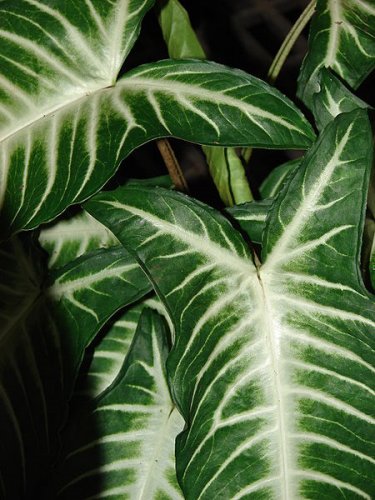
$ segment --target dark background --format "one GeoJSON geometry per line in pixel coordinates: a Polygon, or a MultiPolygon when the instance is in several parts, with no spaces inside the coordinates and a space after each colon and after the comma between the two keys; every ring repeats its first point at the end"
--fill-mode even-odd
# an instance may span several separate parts
{"type": "MultiPolygon", "coordinates": [[[[238,68],[265,80],[271,63],[286,35],[309,2],[305,0],[206,0],[196,1],[180,0],[189,13],[192,24],[209,59],[229,66],[238,68]]],[[[175,140],[171,140],[174,149],[190,188],[192,195],[216,207],[222,206],[216,190],[208,174],[206,163],[199,146],[175,140]]],[[[169,58],[157,20],[155,8],[146,15],[143,23],[141,34],[126,62],[125,71],[140,64],[169,58]]],[[[128,177],[135,178],[151,177],[166,174],[166,169],[154,142],[143,146],[129,156],[122,165],[116,177],[107,186],[112,189],[125,181],[128,177]]],[[[309,112],[295,96],[299,68],[307,49],[308,27],[301,35],[290,54],[275,84],[277,88],[290,98],[310,117],[309,112]]],[[[247,172],[248,178],[255,197],[260,183],[275,166],[299,156],[302,152],[288,151],[255,150],[253,154],[247,172]]],[[[360,97],[371,104],[373,99],[374,78],[368,78],[357,93],[360,97]]]]}

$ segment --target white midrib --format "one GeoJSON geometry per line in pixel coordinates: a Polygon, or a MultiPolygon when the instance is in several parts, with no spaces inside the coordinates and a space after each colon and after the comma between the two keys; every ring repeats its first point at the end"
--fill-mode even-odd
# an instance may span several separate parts
{"type": "Polygon", "coordinates": [[[343,21],[343,18],[340,4],[340,0],[329,0],[327,7],[330,11],[331,17],[328,43],[324,66],[329,67],[333,67],[337,58],[337,53],[338,49],[341,25],[343,21]]]}
{"type": "Polygon", "coordinates": [[[168,440],[169,430],[169,424],[173,409],[172,403],[171,401],[169,411],[161,426],[157,430],[157,439],[152,454],[147,456],[148,462],[149,463],[146,474],[146,477],[141,488],[137,492],[137,500],[149,500],[154,497],[155,491],[155,478],[158,474],[158,470],[155,470],[158,459],[163,454],[159,451],[163,449],[168,440]]]}
{"type": "Polygon", "coordinates": [[[116,266],[111,269],[105,268],[93,274],[81,278],[69,280],[64,282],[64,275],[60,279],[61,281],[57,280],[48,290],[48,296],[56,300],[60,299],[62,296],[71,294],[75,292],[89,287],[94,284],[111,278],[120,276],[126,272],[130,272],[134,269],[138,268],[138,264],[122,264],[124,265],[116,266]]]}
{"type": "Polygon", "coordinates": [[[335,170],[343,163],[340,159],[343,151],[346,146],[350,136],[353,124],[351,124],[328,162],[320,175],[311,188],[308,194],[304,197],[295,214],[276,243],[268,256],[263,268],[271,271],[278,267],[279,262],[284,260],[286,255],[288,256],[291,250],[291,243],[295,242],[296,237],[300,232],[302,227],[305,225],[312,213],[315,213],[317,202],[321,197],[324,190],[331,180],[335,170]]]}
{"type": "Polygon", "coordinates": [[[181,95],[195,99],[205,100],[213,103],[226,105],[231,107],[238,108],[243,110],[251,115],[275,122],[290,130],[303,134],[303,130],[300,129],[292,123],[275,114],[224,93],[225,91],[220,92],[207,89],[198,85],[192,85],[173,80],[169,80],[166,78],[155,79],[150,77],[143,78],[140,76],[125,77],[118,81],[118,86],[122,88],[127,88],[131,91],[153,91],[151,92],[160,91],[169,94],[174,94],[177,101],[181,95]]]}
{"type": "Polygon", "coordinates": [[[81,92],[74,93],[67,95],[65,100],[54,106],[44,108],[36,115],[13,127],[2,135],[0,135],[0,144],[6,141],[31,126],[35,125],[42,120],[48,119],[55,114],[74,106],[76,109],[79,102],[87,99],[91,97],[96,93],[100,93],[112,87],[111,82],[100,82],[100,84],[85,88],[83,87],[81,92]]]}
{"type": "Polygon", "coordinates": [[[239,256],[229,249],[221,246],[217,243],[203,236],[184,229],[157,216],[151,213],[134,206],[122,203],[118,201],[109,201],[101,200],[100,203],[111,206],[117,209],[123,210],[144,220],[154,226],[155,230],[151,236],[153,237],[160,231],[173,237],[192,248],[197,252],[205,254],[212,261],[223,267],[228,268],[233,272],[237,272],[244,276],[248,276],[256,272],[251,261],[239,256]]]}
{"type": "Polygon", "coordinates": [[[276,468],[280,469],[280,498],[284,500],[288,500],[295,497],[291,487],[291,483],[289,469],[290,468],[288,456],[287,429],[285,406],[285,397],[282,385],[280,354],[280,328],[281,328],[279,316],[272,306],[271,298],[271,294],[269,290],[270,285],[267,282],[267,275],[263,274],[261,268],[258,275],[261,291],[263,298],[263,303],[265,323],[265,335],[271,357],[271,380],[273,380],[273,385],[277,418],[279,442],[278,443],[280,464],[276,464],[276,468]]]}

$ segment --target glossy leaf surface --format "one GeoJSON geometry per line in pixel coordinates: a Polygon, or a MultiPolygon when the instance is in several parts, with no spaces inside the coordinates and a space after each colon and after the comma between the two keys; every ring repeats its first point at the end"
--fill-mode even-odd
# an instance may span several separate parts
{"type": "Polygon", "coordinates": [[[78,3],[71,0],[57,4],[51,1],[27,0],[22,3],[3,1],[0,8],[0,40],[2,48],[0,60],[0,218],[3,234],[32,228],[52,219],[71,204],[80,202],[96,192],[114,173],[121,160],[138,146],[157,137],[173,135],[195,142],[239,144],[250,143],[272,147],[307,147],[314,134],[301,114],[286,98],[263,83],[247,75],[206,63],[189,63],[165,62],[153,64],[132,71],[117,81],[117,76],[123,62],[138,34],[142,18],[154,2],[150,0],[83,1],[78,3]],[[237,120],[241,120],[241,131],[238,130],[237,120]]]}
{"type": "Polygon", "coordinates": [[[86,205],[89,212],[110,228],[123,244],[136,253],[165,303],[176,328],[176,341],[168,362],[169,373],[174,395],[188,426],[177,442],[177,473],[186,499],[239,498],[254,496],[261,498],[333,498],[344,495],[349,498],[372,498],[375,491],[375,445],[370,436],[374,436],[375,309],[374,300],[364,288],[359,271],[360,243],[364,220],[366,193],[372,158],[370,125],[364,111],[355,111],[335,118],[307,155],[295,175],[282,189],[268,217],[263,237],[263,264],[256,269],[244,240],[221,215],[209,208],[182,195],[160,190],[157,197],[144,189],[122,189],[98,196],[86,205]]]}
{"type": "Polygon", "coordinates": [[[58,431],[65,418],[68,400],[71,396],[75,379],[86,347],[105,322],[122,306],[135,301],[149,291],[149,284],[143,272],[122,247],[105,252],[99,251],[88,254],[58,271],[47,286],[45,263],[28,237],[25,244],[16,237],[2,246],[0,252],[0,346],[0,438],[3,448],[0,458],[0,497],[5,498],[29,498],[40,495],[36,488],[44,484],[56,455],[58,431]]]}
{"type": "MultiPolygon", "coordinates": [[[[222,200],[228,206],[246,202],[252,200],[252,195],[246,177],[245,171],[240,158],[237,155],[234,149],[217,147],[203,146],[203,151],[206,157],[210,172],[222,200]]],[[[194,58],[205,59],[206,55],[190,23],[188,14],[178,0],[167,0],[167,2],[161,2],[161,7],[159,15],[159,22],[162,30],[163,36],[168,48],[168,53],[171,58],[179,58],[190,57],[194,58]]]]}
{"type": "Polygon", "coordinates": [[[60,488],[56,498],[78,499],[115,497],[125,499],[183,499],[176,479],[174,463],[174,442],[176,435],[183,429],[183,420],[172,403],[166,379],[165,364],[169,349],[163,320],[154,312],[147,310],[142,315],[131,347],[118,377],[105,393],[73,420],[65,436],[65,446],[66,458],[62,469],[59,473],[60,488]]]}
{"type": "Polygon", "coordinates": [[[357,88],[363,80],[375,66],[375,5],[373,0],[317,0],[315,16],[312,21],[309,39],[309,51],[302,65],[298,86],[299,97],[311,108],[313,95],[319,91],[320,69],[324,67],[331,69],[336,73],[353,88],[357,88]]]}
{"type": "Polygon", "coordinates": [[[360,108],[365,109],[371,107],[370,106],[350,92],[340,80],[328,70],[323,67],[320,71],[319,87],[320,91],[314,94],[312,109],[317,127],[321,130],[335,117],[340,114],[360,108]]]}

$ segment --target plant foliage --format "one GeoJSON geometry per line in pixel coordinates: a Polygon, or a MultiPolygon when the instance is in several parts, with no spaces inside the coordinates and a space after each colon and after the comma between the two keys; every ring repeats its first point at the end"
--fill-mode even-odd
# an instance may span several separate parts
{"type": "MultiPolygon", "coordinates": [[[[309,45],[298,79],[298,96],[311,111],[313,126],[293,101],[255,76],[207,60],[185,9],[175,0],[103,0],[1,0],[0,9],[0,269],[0,499],[62,498],[185,499],[370,499],[375,497],[375,336],[375,242],[375,200],[371,106],[358,97],[356,90],[375,65],[375,6],[373,0],[318,0],[310,26],[309,45]],[[175,190],[165,178],[132,181],[116,179],[113,192],[107,185],[126,156],[146,142],[170,136],[200,144],[224,206],[219,210],[175,190]],[[171,59],[151,62],[128,70],[127,58],[139,35],[143,19],[154,7],[171,59]],[[303,150],[299,158],[281,164],[251,191],[246,167],[252,148],[303,150]]],[[[290,42],[278,54],[278,72],[290,48],[290,42]]]]}

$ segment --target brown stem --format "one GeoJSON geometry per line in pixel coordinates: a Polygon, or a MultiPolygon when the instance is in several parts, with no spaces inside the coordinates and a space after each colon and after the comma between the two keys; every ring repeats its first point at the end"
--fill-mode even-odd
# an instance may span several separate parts
{"type": "Polygon", "coordinates": [[[165,164],[172,181],[176,189],[181,192],[188,193],[189,189],[181,168],[179,164],[172,148],[168,140],[166,139],[161,139],[156,141],[157,146],[165,164]]]}

